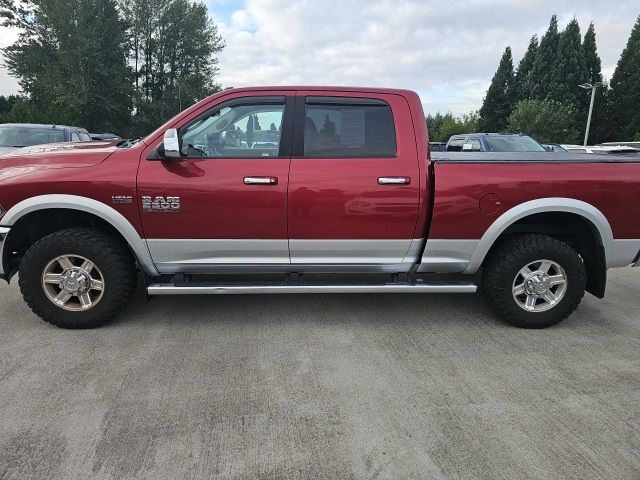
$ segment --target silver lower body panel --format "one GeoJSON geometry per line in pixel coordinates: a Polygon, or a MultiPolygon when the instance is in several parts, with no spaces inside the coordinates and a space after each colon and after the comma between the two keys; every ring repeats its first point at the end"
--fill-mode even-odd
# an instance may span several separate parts
{"type": "Polygon", "coordinates": [[[3,263],[4,255],[3,249],[5,240],[10,231],[10,227],[0,227],[0,275],[4,275],[8,273],[4,271],[4,267],[3,263]]]}
{"type": "Polygon", "coordinates": [[[441,239],[428,239],[426,243],[420,264],[417,271],[420,273],[459,273],[465,271],[474,252],[478,244],[479,240],[441,239]]]}
{"type": "Polygon", "coordinates": [[[147,243],[157,269],[163,274],[188,273],[236,273],[339,272],[377,272],[384,273],[409,272],[418,260],[418,256],[424,244],[424,239],[394,239],[374,240],[368,239],[324,240],[293,239],[289,240],[269,239],[148,239],[147,243]]]}

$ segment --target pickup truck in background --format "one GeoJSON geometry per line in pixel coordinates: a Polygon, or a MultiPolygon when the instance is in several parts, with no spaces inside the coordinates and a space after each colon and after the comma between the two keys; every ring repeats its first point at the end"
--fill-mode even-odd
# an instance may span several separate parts
{"type": "Polygon", "coordinates": [[[470,133],[466,134],[460,134],[451,136],[445,146],[444,151],[452,152],[456,151],[473,152],[534,152],[553,151],[553,149],[548,149],[530,137],[521,133],[517,134],[501,133],[470,133]]]}
{"type": "Polygon", "coordinates": [[[640,223],[634,210],[640,196],[640,163],[630,158],[548,153],[430,152],[421,100],[415,92],[394,89],[319,87],[262,87],[225,90],[197,103],[140,141],[53,145],[36,152],[8,154],[0,163],[0,276],[8,281],[17,271],[23,297],[35,313],[54,325],[69,328],[97,327],[113,317],[132,299],[140,271],[149,295],[284,293],[384,293],[475,292],[478,284],[494,311],[515,326],[539,328],[555,324],[574,312],[586,291],[600,298],[605,294],[607,269],[640,264],[640,223]]]}
{"type": "Polygon", "coordinates": [[[79,142],[90,141],[91,139],[86,129],[78,127],[60,125],[42,124],[23,124],[8,123],[4,124],[0,124],[0,155],[4,154],[23,147],[27,147],[44,144],[63,142],[79,142]]]}

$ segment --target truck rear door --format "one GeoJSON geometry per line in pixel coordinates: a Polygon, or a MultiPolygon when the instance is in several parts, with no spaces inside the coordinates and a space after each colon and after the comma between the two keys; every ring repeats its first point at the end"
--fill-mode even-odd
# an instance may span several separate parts
{"type": "Polygon", "coordinates": [[[411,248],[419,207],[419,171],[416,145],[409,106],[402,95],[355,92],[335,92],[299,91],[296,100],[291,164],[289,177],[288,216],[289,247],[292,264],[322,266],[360,270],[405,271],[411,266],[402,262],[411,248]]]}

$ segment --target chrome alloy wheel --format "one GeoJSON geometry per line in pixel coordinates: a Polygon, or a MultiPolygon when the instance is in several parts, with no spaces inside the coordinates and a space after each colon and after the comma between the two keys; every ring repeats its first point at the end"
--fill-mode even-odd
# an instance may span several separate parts
{"type": "Polygon", "coordinates": [[[98,268],[87,258],[77,255],[66,254],[55,258],[46,265],[42,275],[42,285],[45,293],[49,300],[59,307],[69,311],[83,311],[94,307],[102,298],[105,286],[104,277],[98,268]]]}
{"type": "Polygon", "coordinates": [[[513,297],[518,305],[527,312],[541,312],[549,310],[559,303],[566,293],[567,287],[567,277],[565,271],[558,263],[548,260],[537,260],[530,263],[519,271],[514,279],[512,289],[513,297]]]}

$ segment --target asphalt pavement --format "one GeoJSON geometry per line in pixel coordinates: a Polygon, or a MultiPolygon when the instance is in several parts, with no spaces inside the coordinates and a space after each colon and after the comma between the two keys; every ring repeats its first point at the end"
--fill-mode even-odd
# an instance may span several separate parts
{"type": "Polygon", "coordinates": [[[23,304],[16,284],[0,286],[0,479],[9,479],[397,479],[640,479],[640,268],[611,271],[607,296],[603,301],[587,295],[576,313],[562,324],[545,330],[520,330],[501,323],[477,295],[386,294],[159,297],[147,302],[142,290],[117,321],[94,331],[64,331],[42,322],[23,304]]]}

